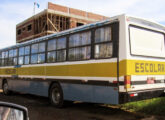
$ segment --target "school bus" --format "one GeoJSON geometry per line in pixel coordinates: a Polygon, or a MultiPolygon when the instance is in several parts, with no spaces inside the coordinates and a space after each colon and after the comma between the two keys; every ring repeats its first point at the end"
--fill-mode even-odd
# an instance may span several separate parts
{"type": "Polygon", "coordinates": [[[13,91],[32,94],[49,97],[52,104],[56,107],[62,107],[66,101],[79,101],[95,103],[115,104],[119,104],[162,96],[165,91],[165,37],[164,39],[165,31],[165,27],[157,23],[143,19],[124,15],[119,15],[103,21],[82,26],[36,39],[6,48],[0,50],[0,81],[4,94],[8,94],[13,91]]]}

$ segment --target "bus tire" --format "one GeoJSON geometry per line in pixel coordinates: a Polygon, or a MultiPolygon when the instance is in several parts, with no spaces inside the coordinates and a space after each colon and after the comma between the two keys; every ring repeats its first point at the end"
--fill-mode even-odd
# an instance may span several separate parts
{"type": "Polygon", "coordinates": [[[64,104],[63,93],[61,86],[57,83],[53,83],[55,84],[51,85],[50,89],[49,96],[50,101],[53,106],[58,108],[62,108],[64,104]]]}
{"type": "Polygon", "coordinates": [[[12,92],[9,90],[9,87],[7,82],[6,79],[3,83],[2,87],[3,91],[3,94],[8,95],[12,92]]]}

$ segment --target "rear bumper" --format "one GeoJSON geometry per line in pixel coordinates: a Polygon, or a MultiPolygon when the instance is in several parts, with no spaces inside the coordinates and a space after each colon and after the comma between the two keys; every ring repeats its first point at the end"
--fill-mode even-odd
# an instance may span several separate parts
{"type": "Polygon", "coordinates": [[[144,91],[139,91],[129,92],[119,93],[119,104],[121,104],[129,102],[138,101],[148,99],[159,97],[164,96],[165,94],[165,88],[161,88],[163,89],[150,90],[144,91]],[[132,94],[134,93],[137,95],[135,96],[131,96],[133,97],[129,96],[132,94]]]}

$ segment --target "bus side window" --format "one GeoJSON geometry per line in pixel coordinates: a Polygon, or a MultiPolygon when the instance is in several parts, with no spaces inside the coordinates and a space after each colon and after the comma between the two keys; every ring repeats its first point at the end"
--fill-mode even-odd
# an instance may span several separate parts
{"type": "Polygon", "coordinates": [[[2,53],[0,51],[0,66],[2,66],[2,53]]]}
{"type": "Polygon", "coordinates": [[[13,60],[14,50],[12,49],[13,50],[9,50],[9,56],[8,63],[9,67],[11,65],[13,65],[13,60]]]}
{"type": "Polygon", "coordinates": [[[45,53],[40,53],[42,54],[38,54],[38,63],[44,63],[45,61],[45,53]]]}
{"type": "MultiPolygon", "coordinates": [[[[32,45],[31,48],[31,62],[32,64],[45,63],[45,53],[46,47],[45,42],[40,42],[42,43],[37,43],[32,45]]],[[[28,64],[28,57],[26,57],[27,61],[26,59],[26,64],[28,64]]]]}
{"type": "Polygon", "coordinates": [[[25,49],[26,48],[23,47],[19,48],[19,52],[18,63],[19,65],[23,65],[24,63],[24,57],[25,49]]]}
{"type": "Polygon", "coordinates": [[[30,53],[30,46],[26,46],[25,49],[25,55],[29,55],[30,53]]]}
{"type": "Polygon", "coordinates": [[[69,59],[70,61],[77,60],[85,60],[90,59],[91,53],[91,33],[89,30],[88,32],[78,33],[74,34],[69,37],[69,59]]]}
{"type": "Polygon", "coordinates": [[[31,53],[33,54],[34,53],[38,53],[38,44],[33,44],[31,47],[31,53]]]}
{"type": "Polygon", "coordinates": [[[18,60],[17,57],[18,53],[18,49],[14,49],[13,52],[13,65],[17,65],[18,61],[17,63],[18,60]]]}
{"type": "Polygon", "coordinates": [[[62,38],[58,38],[57,41],[57,62],[61,62],[66,60],[66,37],[60,37],[62,38]]]}
{"type": "Polygon", "coordinates": [[[56,39],[52,39],[54,40],[49,40],[47,46],[47,52],[48,50],[47,55],[47,62],[49,63],[56,62],[56,39]]]}
{"type": "Polygon", "coordinates": [[[29,64],[30,60],[29,61],[29,56],[25,56],[25,60],[24,63],[25,65],[29,64]]]}
{"type": "Polygon", "coordinates": [[[4,66],[8,66],[8,51],[5,51],[4,54],[4,66]]]}
{"type": "Polygon", "coordinates": [[[112,57],[113,52],[113,48],[112,39],[111,27],[102,27],[104,28],[100,28],[96,29],[95,34],[95,58],[107,58],[112,57]]]}

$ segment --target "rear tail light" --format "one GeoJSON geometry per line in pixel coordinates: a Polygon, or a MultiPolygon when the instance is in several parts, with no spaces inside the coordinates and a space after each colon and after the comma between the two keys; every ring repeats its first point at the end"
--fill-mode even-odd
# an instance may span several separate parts
{"type": "Polygon", "coordinates": [[[137,93],[133,93],[129,95],[131,96],[129,97],[134,97],[139,95],[137,93]]]}
{"type": "Polygon", "coordinates": [[[126,91],[130,89],[131,87],[131,76],[124,76],[124,83],[126,91]]]}

